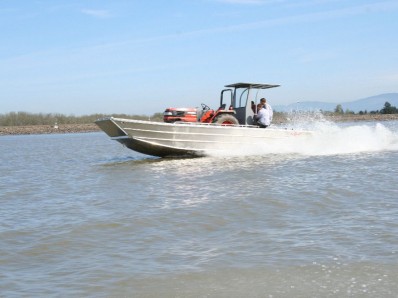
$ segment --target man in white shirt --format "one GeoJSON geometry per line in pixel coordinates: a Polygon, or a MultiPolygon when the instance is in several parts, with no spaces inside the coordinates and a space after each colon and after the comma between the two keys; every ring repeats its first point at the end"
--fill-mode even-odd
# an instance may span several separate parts
{"type": "Polygon", "coordinates": [[[260,102],[257,107],[258,113],[256,117],[257,121],[257,123],[260,127],[261,128],[265,128],[269,126],[271,121],[270,120],[270,115],[269,110],[265,108],[265,105],[262,105],[260,102]]]}
{"type": "Polygon", "coordinates": [[[268,104],[265,98],[262,98],[260,101],[261,104],[265,105],[266,108],[269,112],[270,118],[270,122],[272,122],[273,116],[273,111],[272,107],[268,104]]]}

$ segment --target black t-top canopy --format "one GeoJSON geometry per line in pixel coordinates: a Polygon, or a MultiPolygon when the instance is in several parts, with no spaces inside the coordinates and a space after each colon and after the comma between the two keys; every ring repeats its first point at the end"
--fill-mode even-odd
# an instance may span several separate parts
{"type": "Polygon", "coordinates": [[[279,87],[281,85],[267,84],[249,83],[233,83],[235,84],[225,85],[225,87],[242,88],[247,88],[262,89],[266,89],[275,87],[279,87]]]}

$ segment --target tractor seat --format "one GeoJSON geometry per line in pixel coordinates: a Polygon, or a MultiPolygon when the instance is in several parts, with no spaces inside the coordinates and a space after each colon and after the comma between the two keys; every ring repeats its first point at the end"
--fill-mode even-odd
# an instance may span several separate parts
{"type": "Polygon", "coordinates": [[[203,110],[199,108],[197,110],[197,120],[199,123],[203,114],[203,110]]]}

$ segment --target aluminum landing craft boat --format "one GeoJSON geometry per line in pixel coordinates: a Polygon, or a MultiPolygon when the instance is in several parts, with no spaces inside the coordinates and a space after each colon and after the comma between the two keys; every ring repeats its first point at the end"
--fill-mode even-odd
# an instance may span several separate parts
{"type": "MultiPolygon", "coordinates": [[[[202,156],[248,148],[255,146],[262,146],[273,143],[283,144],[285,141],[298,138],[308,137],[312,132],[269,128],[260,128],[254,125],[252,105],[254,101],[250,91],[254,89],[265,89],[280,86],[276,85],[244,83],[226,85],[235,89],[226,89],[221,92],[220,108],[216,111],[210,110],[207,105],[202,104],[203,110],[198,112],[197,118],[189,122],[184,122],[184,117],[180,117],[180,121],[166,123],[162,122],[147,121],[117,118],[112,117],[100,119],[95,122],[108,136],[133,150],[144,154],[162,157],[173,156],[202,156]],[[225,110],[226,103],[225,93],[230,92],[231,108],[225,110]],[[212,118],[202,116],[212,114],[216,116],[211,123],[202,123],[201,119],[208,119],[212,118]],[[231,115],[237,119],[236,124],[231,124],[230,119],[231,115]],[[217,122],[217,119],[227,119],[227,123],[217,122]]],[[[165,113],[165,119],[171,115],[165,113]]]]}
{"type": "Polygon", "coordinates": [[[97,125],[113,139],[133,150],[144,154],[162,157],[171,156],[203,156],[219,152],[227,152],[233,149],[244,148],[248,146],[258,146],[279,140],[308,136],[310,132],[268,128],[264,129],[253,126],[227,126],[212,124],[190,123],[183,122],[169,123],[124,119],[110,117],[95,121],[97,125]]]}

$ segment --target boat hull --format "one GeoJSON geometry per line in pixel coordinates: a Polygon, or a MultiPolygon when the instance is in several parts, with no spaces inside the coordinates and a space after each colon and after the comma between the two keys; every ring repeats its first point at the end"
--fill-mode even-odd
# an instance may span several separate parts
{"type": "Polygon", "coordinates": [[[254,126],[225,126],[212,124],[192,123],[167,123],[116,118],[111,117],[97,120],[96,124],[113,139],[133,150],[144,154],[162,157],[171,156],[203,156],[218,152],[224,152],[243,145],[257,146],[255,144],[266,144],[274,141],[308,136],[311,133],[304,131],[297,131],[281,129],[261,129],[254,126]]]}

